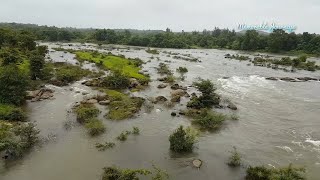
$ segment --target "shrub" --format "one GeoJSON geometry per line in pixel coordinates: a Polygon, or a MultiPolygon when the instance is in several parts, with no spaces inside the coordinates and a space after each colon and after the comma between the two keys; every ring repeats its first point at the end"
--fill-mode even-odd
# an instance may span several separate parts
{"type": "Polygon", "coordinates": [[[172,133],[169,138],[170,144],[170,150],[174,151],[175,152],[191,152],[193,149],[195,141],[196,136],[193,134],[192,134],[190,130],[187,130],[182,127],[184,126],[181,126],[172,133]]]}
{"type": "Polygon", "coordinates": [[[82,78],[92,73],[89,70],[85,70],[80,67],[81,66],[75,66],[66,64],[62,63],[64,64],[59,63],[59,65],[55,65],[57,69],[56,72],[56,76],[57,80],[61,81],[65,83],[69,83],[80,80],[82,78]]]}
{"type": "Polygon", "coordinates": [[[103,123],[98,119],[93,118],[93,119],[88,120],[88,122],[86,122],[85,126],[88,130],[88,133],[92,136],[96,136],[101,134],[105,132],[106,129],[103,123]]]}
{"type": "Polygon", "coordinates": [[[140,133],[140,129],[137,127],[133,127],[133,129],[132,133],[135,135],[139,135],[140,133]]]}
{"type": "Polygon", "coordinates": [[[120,73],[119,71],[116,71],[107,76],[108,77],[103,78],[102,85],[107,88],[114,89],[124,89],[129,87],[130,82],[129,78],[125,75],[120,73]]]}
{"type": "Polygon", "coordinates": [[[104,144],[98,143],[96,144],[96,148],[100,151],[105,151],[107,149],[113,148],[115,145],[115,143],[111,142],[105,142],[104,144]]]}
{"type": "Polygon", "coordinates": [[[157,70],[159,74],[163,74],[172,75],[172,73],[169,68],[167,64],[161,63],[159,63],[159,68],[158,66],[157,70]]]}
{"type": "Polygon", "coordinates": [[[152,49],[148,48],[146,51],[147,53],[154,54],[158,54],[161,53],[157,50],[156,49],[152,49]]]}
{"type": "Polygon", "coordinates": [[[121,169],[117,167],[113,166],[111,167],[107,167],[103,169],[104,171],[102,176],[102,180],[137,180],[139,179],[138,175],[147,175],[151,173],[150,171],[143,169],[132,170],[130,169],[121,169]]]}
{"type": "Polygon", "coordinates": [[[24,121],[26,118],[26,116],[24,112],[21,108],[15,107],[11,105],[8,105],[0,104],[0,118],[1,120],[16,121],[24,121]]]}
{"type": "Polygon", "coordinates": [[[170,83],[174,83],[176,78],[172,75],[169,75],[165,77],[165,81],[163,82],[170,83]]]}
{"type": "Polygon", "coordinates": [[[100,112],[99,109],[98,109],[93,105],[85,104],[83,104],[81,105],[75,109],[75,110],[77,117],[77,121],[81,123],[87,122],[90,119],[94,118],[98,116],[100,112]]]}
{"type": "Polygon", "coordinates": [[[24,73],[15,65],[7,65],[9,66],[1,67],[0,70],[0,103],[10,104],[19,105],[23,104],[25,101],[26,92],[28,85],[28,75],[24,73]]]}
{"type": "Polygon", "coordinates": [[[38,136],[40,132],[37,128],[36,130],[36,125],[33,123],[26,123],[28,124],[23,124],[19,126],[15,129],[15,134],[19,136],[20,137],[21,145],[24,149],[28,149],[32,147],[39,141],[39,137],[38,136]]]}
{"type": "Polygon", "coordinates": [[[199,115],[195,115],[195,119],[191,122],[196,125],[197,125],[203,130],[210,130],[208,131],[214,130],[220,127],[225,119],[226,119],[225,115],[216,112],[212,112],[208,110],[202,110],[199,115]]]}
{"type": "Polygon", "coordinates": [[[129,131],[124,131],[122,132],[121,133],[117,138],[119,141],[126,141],[129,134],[130,136],[131,132],[129,131]]]}
{"type": "Polygon", "coordinates": [[[267,168],[263,166],[259,166],[253,167],[251,166],[247,169],[246,174],[246,180],[305,180],[306,178],[304,177],[305,169],[303,168],[293,168],[291,163],[288,167],[282,168],[277,168],[273,169],[267,168]]]}
{"type": "Polygon", "coordinates": [[[198,109],[205,108],[209,108],[213,106],[214,105],[219,105],[220,101],[220,97],[214,92],[216,89],[213,84],[210,80],[206,80],[200,79],[200,81],[196,82],[193,83],[196,88],[202,93],[202,95],[198,97],[194,97],[188,102],[187,107],[192,108],[198,109]]]}
{"type": "Polygon", "coordinates": [[[235,167],[240,166],[241,164],[241,157],[236,148],[237,147],[233,147],[233,151],[229,152],[231,153],[231,157],[230,155],[229,160],[227,164],[230,166],[235,167]]]}
{"type": "Polygon", "coordinates": [[[182,73],[187,73],[188,71],[189,70],[185,67],[179,67],[178,69],[177,67],[177,72],[182,73]]]}

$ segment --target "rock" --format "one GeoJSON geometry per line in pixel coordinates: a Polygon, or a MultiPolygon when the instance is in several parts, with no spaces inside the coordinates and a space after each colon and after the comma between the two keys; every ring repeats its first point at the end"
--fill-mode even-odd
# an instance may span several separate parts
{"type": "Polygon", "coordinates": [[[40,97],[40,99],[50,99],[48,98],[53,97],[53,94],[51,92],[47,91],[45,91],[45,93],[44,91],[40,97]]]}
{"type": "Polygon", "coordinates": [[[183,96],[189,98],[191,96],[187,93],[183,96]]]}
{"type": "Polygon", "coordinates": [[[179,84],[175,84],[171,86],[171,89],[175,90],[180,89],[180,88],[179,84]]]}
{"type": "Polygon", "coordinates": [[[186,114],[184,110],[180,110],[179,113],[181,115],[185,115],[186,114]]]}
{"type": "Polygon", "coordinates": [[[168,87],[167,86],[167,84],[160,84],[156,87],[160,89],[168,87]]]}
{"type": "Polygon", "coordinates": [[[156,102],[163,102],[167,101],[167,98],[163,96],[159,96],[157,97],[156,98],[156,102]]]}
{"type": "Polygon", "coordinates": [[[237,110],[237,106],[231,102],[229,102],[227,107],[232,110],[237,110]]]}
{"type": "Polygon", "coordinates": [[[82,95],[86,95],[90,93],[87,92],[82,92],[82,95]]]}
{"type": "Polygon", "coordinates": [[[309,77],[298,77],[297,79],[301,81],[318,81],[318,79],[309,77]]]}
{"type": "Polygon", "coordinates": [[[134,88],[138,86],[140,86],[140,84],[137,79],[133,78],[130,78],[129,82],[130,80],[130,83],[129,87],[131,88],[134,88]]]}
{"type": "Polygon", "coordinates": [[[80,91],[78,90],[76,91],[74,92],[76,93],[80,93],[80,91]]]}
{"type": "Polygon", "coordinates": [[[200,168],[202,164],[202,161],[200,159],[196,159],[192,161],[193,166],[197,168],[200,168]]]}
{"type": "Polygon", "coordinates": [[[73,91],[75,89],[71,87],[71,88],[68,89],[71,91],[73,91]]]}
{"type": "Polygon", "coordinates": [[[161,81],[166,81],[167,78],[165,77],[161,77],[163,78],[159,78],[156,80],[161,81]]]}
{"type": "Polygon", "coordinates": [[[285,81],[291,81],[289,82],[297,81],[295,79],[288,77],[283,77],[285,78],[280,78],[280,80],[285,81]]]}
{"type": "Polygon", "coordinates": [[[180,102],[181,99],[180,96],[176,95],[178,96],[175,96],[171,98],[171,102],[180,102]]]}
{"type": "Polygon", "coordinates": [[[96,99],[88,99],[90,100],[86,100],[85,103],[86,104],[94,104],[98,102],[96,99]]]}
{"type": "Polygon", "coordinates": [[[274,77],[268,77],[264,79],[268,80],[278,80],[278,78],[274,77]]]}
{"type": "Polygon", "coordinates": [[[192,98],[196,98],[197,97],[196,93],[192,93],[191,96],[192,98]]]}
{"type": "Polygon", "coordinates": [[[110,104],[110,100],[105,100],[103,101],[99,101],[99,104],[102,105],[109,105],[110,104]]]}
{"type": "Polygon", "coordinates": [[[36,97],[40,92],[40,90],[36,90],[34,91],[26,91],[27,95],[26,98],[28,99],[32,99],[36,97]]]}
{"type": "Polygon", "coordinates": [[[175,112],[171,112],[171,116],[176,116],[177,114],[175,112]]]}
{"type": "Polygon", "coordinates": [[[27,91],[27,97],[25,98],[30,99],[31,99],[31,102],[40,101],[44,99],[48,99],[53,97],[53,94],[54,90],[47,88],[42,88],[39,90],[31,91],[27,91]]]}
{"type": "Polygon", "coordinates": [[[186,93],[187,92],[181,89],[178,89],[173,91],[172,90],[171,95],[172,97],[179,96],[180,96],[180,97],[185,95],[186,93]]]}

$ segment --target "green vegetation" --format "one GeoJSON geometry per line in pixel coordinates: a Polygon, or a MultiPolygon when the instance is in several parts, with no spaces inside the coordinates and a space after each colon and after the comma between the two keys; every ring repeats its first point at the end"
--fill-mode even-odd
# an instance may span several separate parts
{"type": "Polygon", "coordinates": [[[0,120],[15,121],[24,121],[26,119],[26,115],[24,111],[21,108],[13,106],[14,105],[8,105],[0,104],[0,120]]]}
{"type": "Polygon", "coordinates": [[[103,87],[113,89],[125,89],[129,87],[130,83],[130,82],[129,78],[120,72],[119,71],[115,71],[106,77],[102,79],[102,83],[101,83],[103,87]]]}
{"type": "Polygon", "coordinates": [[[107,90],[106,93],[109,97],[111,102],[109,106],[109,113],[108,111],[107,117],[113,120],[120,120],[129,118],[135,116],[133,115],[139,111],[140,111],[142,105],[144,101],[144,99],[139,97],[130,97],[127,95],[117,91],[113,90],[107,90]]]}
{"type": "Polygon", "coordinates": [[[220,101],[220,97],[215,93],[216,88],[215,88],[213,83],[209,80],[205,80],[201,79],[197,82],[194,82],[193,85],[202,93],[201,96],[197,97],[192,97],[190,101],[188,102],[187,107],[197,109],[206,108],[210,108],[215,105],[219,105],[220,101]]]}
{"type": "Polygon", "coordinates": [[[110,54],[107,55],[96,52],[82,51],[75,51],[76,56],[79,61],[86,61],[93,62],[105,68],[114,72],[116,71],[121,72],[121,74],[126,76],[130,78],[136,78],[141,84],[145,84],[149,81],[148,77],[144,75],[139,73],[140,69],[140,67],[142,63],[140,59],[127,59],[123,56],[117,56],[110,54]]]}
{"type": "Polygon", "coordinates": [[[247,170],[246,180],[304,180],[307,178],[304,176],[305,170],[304,168],[296,168],[292,166],[292,164],[291,163],[288,167],[280,168],[267,168],[263,166],[259,166],[253,167],[250,166],[247,170]]]}
{"type": "Polygon", "coordinates": [[[172,73],[167,64],[163,63],[159,63],[159,67],[157,69],[158,73],[162,75],[164,74],[168,75],[172,75],[172,73]]]}
{"type": "Polygon", "coordinates": [[[185,67],[180,67],[176,69],[176,71],[183,74],[188,72],[188,69],[185,67]]]}
{"type": "Polygon", "coordinates": [[[241,165],[241,156],[238,152],[236,148],[237,147],[233,147],[233,151],[229,152],[231,153],[231,157],[230,155],[229,160],[227,164],[232,167],[237,167],[241,165]]]}
{"type": "Polygon", "coordinates": [[[106,129],[104,125],[101,120],[94,118],[89,120],[87,120],[89,121],[85,123],[85,128],[89,129],[88,130],[88,133],[92,136],[96,136],[101,134],[105,132],[106,129]]]}
{"type": "Polygon", "coordinates": [[[140,133],[140,129],[137,127],[133,127],[132,134],[137,135],[141,134],[140,133]]]}
{"type": "Polygon", "coordinates": [[[239,54],[233,55],[227,54],[226,53],[225,58],[235,59],[241,61],[245,61],[250,59],[249,56],[237,55],[239,54]]]}
{"type": "Polygon", "coordinates": [[[148,48],[146,51],[147,53],[154,54],[158,54],[161,53],[157,50],[156,49],[152,49],[148,48]]]}
{"type": "Polygon", "coordinates": [[[13,124],[6,122],[4,122],[0,121],[0,152],[4,152],[3,157],[6,160],[15,159],[21,157],[33,147],[39,140],[38,136],[39,132],[35,127],[36,126],[32,123],[20,124],[13,124]]]}
{"type": "Polygon", "coordinates": [[[218,129],[223,123],[225,121],[226,117],[226,116],[220,113],[219,113],[205,109],[202,109],[197,115],[197,113],[193,115],[194,121],[193,119],[192,123],[198,126],[202,130],[206,130],[210,131],[218,129]]]}
{"type": "Polygon", "coordinates": [[[297,58],[284,57],[279,60],[280,59],[266,59],[261,57],[257,57],[251,62],[255,65],[271,67],[274,69],[278,69],[279,67],[278,68],[279,64],[281,66],[291,67],[293,69],[312,71],[320,70],[320,66],[316,65],[314,61],[307,61],[307,57],[305,56],[300,56],[297,58]]]}
{"type": "Polygon", "coordinates": [[[113,148],[115,145],[115,143],[111,142],[105,142],[104,144],[98,143],[95,145],[98,150],[100,151],[104,151],[108,149],[113,148]]]}
{"type": "Polygon", "coordinates": [[[16,66],[16,65],[12,64],[4,67],[0,67],[0,103],[10,104],[21,105],[25,102],[26,91],[28,86],[28,76],[23,72],[16,66]]]}
{"type": "Polygon", "coordinates": [[[172,133],[169,138],[170,144],[170,150],[180,153],[183,152],[190,152],[193,150],[194,144],[196,140],[196,134],[194,133],[193,132],[190,127],[186,129],[183,128],[183,126],[181,126],[172,133]]]}
{"type": "Polygon", "coordinates": [[[99,108],[98,110],[94,105],[90,104],[82,104],[76,108],[75,111],[75,112],[77,116],[77,121],[80,123],[85,123],[89,121],[90,119],[95,118],[100,114],[99,108]]]}
{"type": "Polygon", "coordinates": [[[126,141],[128,137],[131,133],[130,131],[125,131],[121,132],[121,133],[118,137],[117,135],[117,140],[122,141],[126,141]]]}
{"type": "Polygon", "coordinates": [[[164,180],[169,178],[169,175],[164,171],[160,169],[153,165],[153,170],[143,169],[121,169],[115,166],[107,167],[103,169],[104,171],[102,176],[102,180],[139,180],[139,177],[142,176],[152,176],[147,179],[158,180],[164,180]]]}
{"type": "Polygon", "coordinates": [[[62,83],[66,85],[66,84],[71,83],[91,74],[91,71],[82,69],[80,66],[76,66],[63,63],[56,63],[55,66],[57,68],[56,72],[56,76],[57,80],[61,81],[62,83]]]}

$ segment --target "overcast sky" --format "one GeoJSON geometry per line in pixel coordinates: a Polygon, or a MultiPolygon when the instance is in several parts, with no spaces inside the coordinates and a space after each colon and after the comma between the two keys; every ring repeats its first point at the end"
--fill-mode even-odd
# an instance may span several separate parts
{"type": "Polygon", "coordinates": [[[320,14],[320,0],[0,0],[0,22],[8,22],[31,23],[45,25],[54,25],[59,27],[104,28],[120,28],[143,29],[164,29],[168,27],[175,31],[186,30],[184,31],[211,29],[215,27],[237,29],[238,23],[243,23],[251,25],[257,25],[266,22],[270,23],[274,22],[280,25],[294,25],[298,27],[297,32],[302,32],[307,31],[313,33],[320,33],[320,26],[319,22],[320,14]]]}

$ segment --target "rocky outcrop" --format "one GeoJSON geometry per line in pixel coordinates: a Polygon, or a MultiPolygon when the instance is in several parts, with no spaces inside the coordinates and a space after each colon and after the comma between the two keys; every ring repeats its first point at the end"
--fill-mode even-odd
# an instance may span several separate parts
{"type": "Polygon", "coordinates": [[[32,101],[30,102],[40,101],[46,99],[51,99],[54,95],[53,96],[54,90],[47,88],[41,88],[43,89],[32,91],[27,91],[27,95],[26,98],[30,100],[32,101]]]}
{"type": "Polygon", "coordinates": [[[158,96],[157,98],[156,96],[155,103],[162,102],[166,102],[167,100],[167,98],[163,96],[158,96]]]}
{"type": "Polygon", "coordinates": [[[180,86],[179,84],[173,84],[171,87],[172,90],[179,90],[177,89],[187,90],[187,87],[180,86]]]}
{"type": "Polygon", "coordinates": [[[320,81],[320,79],[309,77],[267,77],[264,79],[268,80],[272,80],[275,81],[280,80],[288,82],[300,82],[315,81],[320,81]]]}

